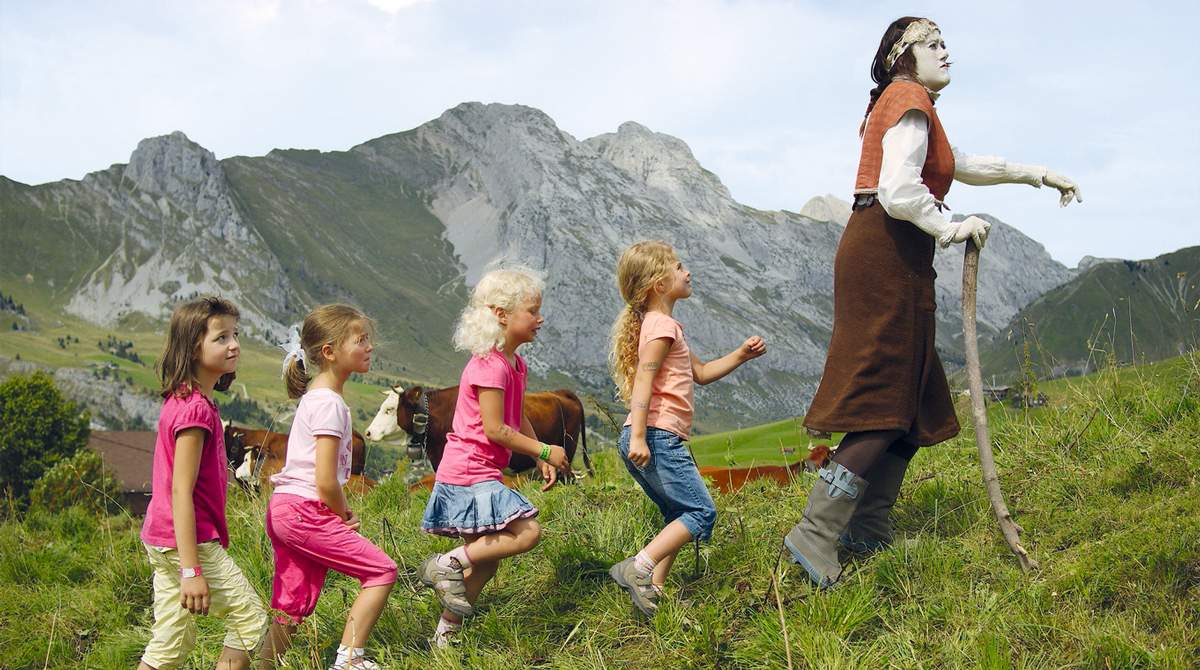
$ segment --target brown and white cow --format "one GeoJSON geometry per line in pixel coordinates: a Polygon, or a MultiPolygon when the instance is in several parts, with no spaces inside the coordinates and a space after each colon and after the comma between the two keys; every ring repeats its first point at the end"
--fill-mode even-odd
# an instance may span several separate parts
{"type": "MultiPolygon", "coordinates": [[[[235,470],[235,477],[246,486],[270,488],[270,477],[282,469],[286,460],[288,434],[248,428],[227,424],[225,428],[225,442],[228,461],[235,470]]],[[[369,490],[375,483],[363,475],[365,464],[365,442],[361,434],[354,430],[352,438],[351,482],[346,485],[355,489],[369,490]]]]}
{"type": "MultiPolygon", "coordinates": [[[[402,440],[408,444],[410,458],[418,460],[422,453],[429,459],[435,472],[442,458],[447,434],[451,432],[459,386],[427,391],[419,385],[406,390],[397,385],[384,393],[385,398],[365,434],[371,441],[381,441],[402,432],[402,440]]],[[[592,473],[592,465],[587,451],[585,417],[582,402],[573,391],[560,389],[552,392],[526,393],[524,399],[524,412],[539,439],[549,444],[563,446],[569,463],[573,460],[577,447],[581,447],[583,460],[588,473],[592,473]]],[[[513,453],[508,468],[514,472],[523,472],[532,468],[535,463],[532,457],[513,453]]]]}

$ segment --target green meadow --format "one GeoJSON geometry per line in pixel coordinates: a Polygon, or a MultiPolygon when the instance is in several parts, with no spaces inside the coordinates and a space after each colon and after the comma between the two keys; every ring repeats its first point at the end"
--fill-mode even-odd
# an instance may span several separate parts
{"type": "MultiPolygon", "coordinates": [[[[720,514],[713,542],[681,552],[662,608],[653,620],[638,619],[626,595],[607,579],[607,566],[638,549],[658,528],[659,516],[610,451],[598,454],[597,476],[543,493],[532,483],[523,490],[540,508],[544,534],[540,547],[503,565],[454,649],[435,651],[426,643],[438,615],[434,597],[414,579],[414,568],[427,554],[454,546],[417,530],[428,493],[410,493],[395,476],[354,504],[364,520],[363,531],[397,560],[402,574],[370,643],[372,657],[388,668],[1010,668],[1196,668],[1200,658],[1200,358],[1194,354],[1147,366],[1106,368],[1088,377],[1044,384],[1052,403],[1029,411],[993,404],[989,415],[1005,497],[1040,568],[1024,574],[998,532],[983,490],[968,413],[961,411],[963,435],[916,455],[895,510],[898,541],[887,551],[849,562],[842,585],[828,592],[814,591],[798,571],[781,561],[780,538],[799,517],[814,476],[806,474],[788,488],[756,481],[737,493],[716,496],[720,514]]],[[[132,668],[149,634],[152,577],[138,538],[139,520],[123,515],[96,517],[74,508],[58,514],[17,510],[8,505],[0,529],[0,668],[132,668]]],[[[792,419],[737,432],[700,437],[692,445],[701,463],[746,465],[782,462],[781,444],[796,449],[787,461],[802,457],[808,442],[792,419]]],[[[334,575],[284,667],[314,669],[330,665],[356,582],[334,575]]],[[[272,553],[262,525],[266,497],[237,490],[230,498],[231,552],[265,601],[269,599],[272,553]]],[[[221,621],[200,618],[200,640],[188,667],[212,668],[222,641],[221,621]]]]}

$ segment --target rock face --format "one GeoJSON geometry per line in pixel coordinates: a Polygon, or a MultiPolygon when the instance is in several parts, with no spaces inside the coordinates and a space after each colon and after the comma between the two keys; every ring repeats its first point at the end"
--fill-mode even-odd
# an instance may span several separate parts
{"type": "MultiPolygon", "coordinates": [[[[453,384],[463,358],[449,349],[449,330],[470,286],[494,264],[515,260],[546,273],[545,326],[528,356],[533,371],[548,383],[569,384],[610,398],[612,386],[605,367],[609,325],[621,306],[613,279],[616,258],[627,245],[642,239],[665,239],[693,273],[694,297],[676,306],[694,351],[706,358],[724,354],[755,333],[767,338],[771,352],[715,386],[700,389],[698,419],[707,427],[747,424],[803,412],[821,373],[832,322],[832,266],[850,205],[829,195],[812,199],[800,213],[760,211],[735,202],[718,177],[702,167],[684,142],[629,121],[611,133],[580,141],[563,131],[545,114],[530,107],[464,103],[416,129],[371,140],[346,152],[274,151],[264,157],[220,160],[179,133],[142,142],[129,163],[76,181],[29,188],[0,178],[0,208],[21,203],[20,231],[36,223],[65,234],[105,235],[105,244],[74,259],[79,271],[55,277],[59,297],[73,313],[104,323],[133,310],[160,317],[175,298],[216,289],[238,301],[260,331],[273,334],[316,302],[351,299],[380,317],[386,343],[382,356],[402,369],[453,384]],[[54,216],[61,206],[89,211],[60,222],[54,216]]],[[[980,325],[999,329],[1023,305],[1071,275],[1036,243],[999,222],[985,252],[980,298],[980,325]]],[[[938,255],[941,344],[951,365],[957,350],[960,248],[938,255]]],[[[46,243],[27,236],[22,242],[41,255],[46,243]]]]}
{"type": "Polygon", "coordinates": [[[13,271],[28,264],[31,275],[49,278],[50,285],[70,290],[64,302],[67,312],[107,326],[116,325],[124,316],[139,312],[154,318],[166,317],[175,302],[200,294],[223,294],[241,306],[243,327],[261,337],[279,337],[296,301],[287,281],[281,281],[279,261],[246,219],[234,198],[221,164],[211,152],[190,141],[182,132],[141,141],[127,164],[87,175],[82,182],[67,181],[26,189],[4,188],[5,227],[17,226],[29,253],[15,260],[13,271]],[[21,206],[35,205],[50,210],[49,221],[20,220],[21,206]],[[40,257],[51,266],[31,260],[40,257]]]}
{"type": "Polygon", "coordinates": [[[830,194],[822,196],[813,196],[800,210],[800,215],[818,221],[830,221],[845,226],[849,219],[852,212],[851,203],[830,194]]]}

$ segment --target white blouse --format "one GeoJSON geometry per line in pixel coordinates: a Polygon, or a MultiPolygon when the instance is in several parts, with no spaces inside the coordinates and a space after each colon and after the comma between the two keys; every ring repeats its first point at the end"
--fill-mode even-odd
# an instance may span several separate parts
{"type": "MultiPolygon", "coordinates": [[[[920,110],[908,110],[895,125],[886,131],[882,140],[882,158],[877,195],[882,207],[893,218],[909,221],[938,240],[940,246],[947,246],[957,227],[938,208],[938,202],[921,179],[921,172],[926,160],[928,145],[928,118],[920,110]]],[[[952,147],[955,160],[954,180],[973,185],[988,185],[1006,183],[1023,183],[1040,188],[1047,171],[1045,167],[1013,163],[997,156],[967,155],[952,147]]]]}

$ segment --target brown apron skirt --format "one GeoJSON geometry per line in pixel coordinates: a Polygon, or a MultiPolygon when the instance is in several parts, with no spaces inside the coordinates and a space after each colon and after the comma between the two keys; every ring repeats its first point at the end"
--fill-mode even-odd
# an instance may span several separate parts
{"type": "Polygon", "coordinates": [[[935,348],[934,239],[911,223],[889,217],[878,201],[853,213],[838,245],[834,268],[834,322],[823,376],[803,423],[807,428],[828,432],[841,432],[900,429],[907,433],[903,439],[919,446],[929,446],[956,436],[960,430],[943,367],[935,348]]]}

